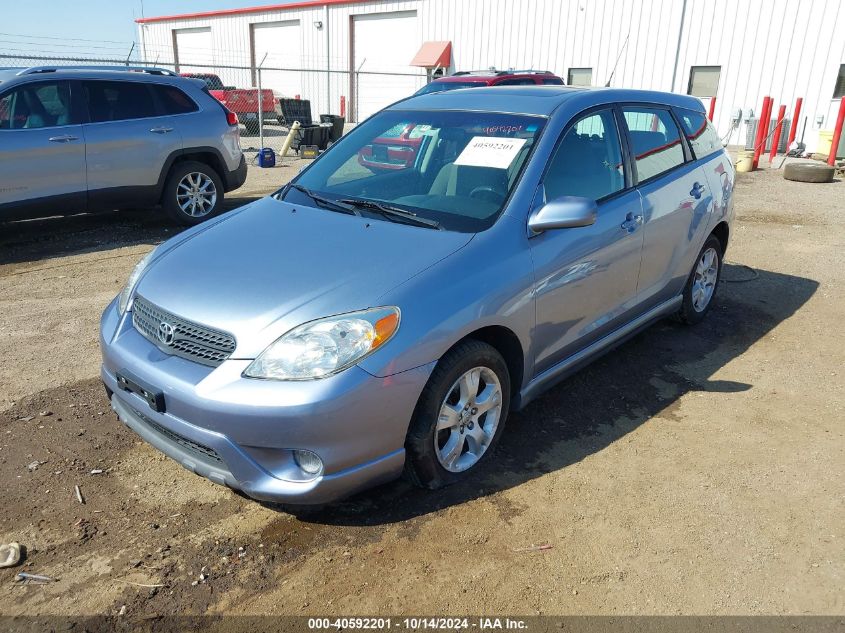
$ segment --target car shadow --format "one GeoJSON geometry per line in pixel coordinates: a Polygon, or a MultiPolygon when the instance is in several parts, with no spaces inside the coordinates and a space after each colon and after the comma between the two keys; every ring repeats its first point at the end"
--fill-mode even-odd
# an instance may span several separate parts
{"type": "MultiPolygon", "coordinates": [[[[155,245],[181,232],[184,228],[170,221],[159,208],[98,212],[0,223],[0,265],[41,261],[45,259],[103,251],[144,244],[155,245]]],[[[260,196],[234,196],[224,199],[224,212],[231,210],[257,200],[260,196]]]]}
{"type": "Polygon", "coordinates": [[[285,507],[302,521],[332,525],[366,526],[399,522],[502,491],[573,464],[607,447],[655,416],[671,419],[681,397],[692,392],[733,393],[753,389],[753,384],[712,378],[720,369],[743,353],[804,305],[820,285],[810,279],[766,271],[755,271],[743,265],[725,265],[717,300],[704,322],[689,328],[667,318],[543,394],[519,413],[511,414],[493,460],[488,460],[470,480],[441,490],[419,490],[403,480],[380,486],[319,510],[285,507]]]}

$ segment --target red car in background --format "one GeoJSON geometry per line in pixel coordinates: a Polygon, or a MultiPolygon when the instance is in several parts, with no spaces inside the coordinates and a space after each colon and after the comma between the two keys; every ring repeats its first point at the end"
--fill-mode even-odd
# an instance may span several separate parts
{"type": "Polygon", "coordinates": [[[564,80],[549,71],[523,70],[516,70],[498,71],[494,69],[479,71],[461,71],[449,76],[436,79],[419,89],[414,96],[461,88],[469,88],[491,86],[524,85],[564,85],[564,80]]]}
{"type": "MultiPolygon", "coordinates": [[[[180,73],[184,77],[199,79],[205,82],[210,94],[219,101],[229,110],[237,115],[238,121],[246,126],[248,130],[253,131],[258,129],[258,122],[259,110],[257,89],[240,89],[229,86],[225,86],[218,75],[209,73],[180,73]]],[[[269,120],[274,122],[278,121],[278,114],[276,110],[274,94],[271,89],[263,89],[261,108],[265,123],[269,120]]]]}

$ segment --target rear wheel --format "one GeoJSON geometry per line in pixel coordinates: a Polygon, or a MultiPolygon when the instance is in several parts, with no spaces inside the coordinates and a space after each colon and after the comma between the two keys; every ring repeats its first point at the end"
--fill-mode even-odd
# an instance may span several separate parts
{"type": "Polygon", "coordinates": [[[711,307],[720,280],[722,265],[722,245],[718,238],[712,235],[707,239],[698,256],[684,290],[682,306],[678,313],[679,320],[688,324],[695,324],[702,321],[711,307]]]}
{"type": "Polygon", "coordinates": [[[183,225],[195,225],[217,214],[221,208],[224,196],[222,183],[216,171],[204,163],[187,161],[174,165],[164,187],[162,206],[170,218],[183,225]]]}
{"type": "Polygon", "coordinates": [[[438,488],[464,479],[484,459],[489,458],[504,428],[509,408],[510,380],[506,362],[494,347],[480,341],[468,340],[455,347],[440,360],[422,394],[416,408],[406,441],[406,475],[416,485],[431,488],[438,488]]]}

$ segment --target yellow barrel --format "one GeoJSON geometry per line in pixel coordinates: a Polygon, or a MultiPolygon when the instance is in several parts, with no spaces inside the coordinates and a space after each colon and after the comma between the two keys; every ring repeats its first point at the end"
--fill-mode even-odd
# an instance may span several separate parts
{"type": "Polygon", "coordinates": [[[751,172],[753,169],[753,160],[754,152],[747,150],[739,150],[735,167],[737,172],[751,172]]]}
{"type": "Polygon", "coordinates": [[[830,154],[834,130],[819,130],[818,135],[819,135],[817,147],[815,153],[821,154],[827,156],[830,154]]]}

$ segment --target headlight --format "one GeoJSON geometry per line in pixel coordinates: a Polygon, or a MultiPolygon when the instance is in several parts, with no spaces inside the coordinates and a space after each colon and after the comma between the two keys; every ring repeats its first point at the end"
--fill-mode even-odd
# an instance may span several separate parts
{"type": "Polygon", "coordinates": [[[398,329],[400,317],[399,309],[395,307],[383,307],[319,319],[294,328],[273,343],[248,366],[243,375],[247,377],[283,380],[305,380],[322,378],[339,372],[353,365],[386,343],[398,329]]]}
{"type": "Polygon", "coordinates": [[[154,248],[138,262],[130,274],[126,284],[120,293],[118,306],[121,316],[126,310],[134,288],[156,251],[154,248]]]}

